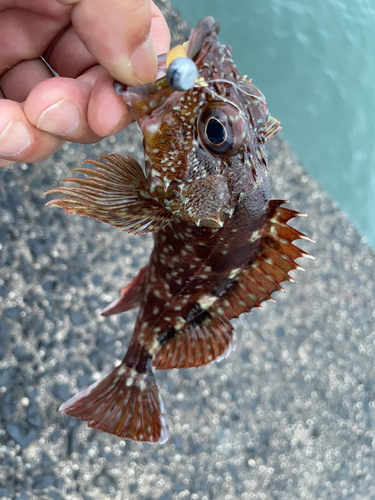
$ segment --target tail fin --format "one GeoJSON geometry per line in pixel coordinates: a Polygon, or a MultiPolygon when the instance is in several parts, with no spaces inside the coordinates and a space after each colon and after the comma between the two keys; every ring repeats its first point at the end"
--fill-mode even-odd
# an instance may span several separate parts
{"type": "Polygon", "coordinates": [[[101,381],[93,384],[61,405],[60,410],[73,417],[86,421],[89,427],[131,440],[163,444],[168,438],[168,428],[164,407],[154,376],[152,372],[139,374],[136,370],[129,368],[122,363],[101,381]]]}

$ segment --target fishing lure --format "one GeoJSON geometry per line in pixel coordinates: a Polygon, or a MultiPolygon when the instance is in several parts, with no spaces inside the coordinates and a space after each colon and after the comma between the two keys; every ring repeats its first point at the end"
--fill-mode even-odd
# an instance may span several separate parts
{"type": "Polygon", "coordinates": [[[78,186],[56,188],[50,191],[67,197],[51,200],[48,204],[62,208],[67,212],[89,216],[133,234],[154,233],[154,246],[149,263],[121,292],[121,297],[102,312],[106,316],[139,307],[139,314],[131,341],[122,363],[103,379],[65,402],[60,409],[69,415],[87,421],[90,427],[133,440],[163,443],[168,439],[168,427],[164,407],[152,370],[198,367],[226,357],[236,347],[230,320],[270,299],[273,292],[282,289],[280,283],[291,279],[288,272],[299,267],[294,260],[307,254],[292,244],[295,239],[309,239],[286,223],[300,213],[281,207],[286,201],[270,199],[270,181],[264,144],[280,130],[279,122],[269,114],[264,95],[254,85],[239,74],[233,62],[230,47],[221,45],[218,40],[219,25],[212,17],[207,17],[193,29],[188,43],[178,47],[159,59],[159,68],[167,73],[153,83],[131,88],[115,83],[115,89],[123,98],[144,134],[145,173],[135,159],[114,154],[101,156],[102,161],[86,160],[96,168],[81,167],[71,171],[85,174],[86,178],[71,177],[63,181],[74,181],[78,186]]]}

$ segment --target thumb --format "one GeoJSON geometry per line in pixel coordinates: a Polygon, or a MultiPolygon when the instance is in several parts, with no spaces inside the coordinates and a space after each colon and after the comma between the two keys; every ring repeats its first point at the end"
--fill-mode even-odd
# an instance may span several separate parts
{"type": "Polygon", "coordinates": [[[89,51],[106,70],[117,80],[128,85],[136,85],[149,82],[154,79],[157,69],[157,61],[155,48],[150,35],[151,21],[151,0],[94,0],[60,0],[61,3],[74,4],[71,16],[73,25],[79,36],[89,51]]]}

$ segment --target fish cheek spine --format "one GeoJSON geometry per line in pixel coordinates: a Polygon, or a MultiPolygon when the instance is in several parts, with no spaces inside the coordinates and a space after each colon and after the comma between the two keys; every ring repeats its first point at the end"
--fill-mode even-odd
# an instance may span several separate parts
{"type": "Polygon", "coordinates": [[[270,299],[273,292],[282,289],[280,282],[291,280],[289,272],[300,267],[294,261],[307,254],[292,243],[296,239],[309,239],[288,224],[289,220],[301,214],[283,207],[284,200],[270,200],[268,170],[263,144],[279,131],[279,122],[270,116],[262,92],[238,73],[233,63],[230,50],[218,42],[218,23],[209,17],[200,22],[191,35],[184,54],[196,64],[199,76],[190,91],[179,92],[169,85],[166,76],[148,85],[124,90],[124,98],[144,132],[146,175],[136,160],[115,154],[105,155],[99,161],[87,160],[94,168],[85,166],[72,170],[86,176],[64,179],[78,185],[53,188],[50,193],[64,195],[47,203],[71,213],[92,217],[132,234],[154,233],[154,247],[149,262],[130,283],[122,289],[120,298],[102,312],[107,316],[139,307],[139,313],[130,345],[121,364],[105,377],[65,402],[60,409],[69,415],[86,421],[90,427],[128,439],[162,444],[168,439],[168,427],[165,410],[152,369],[188,368],[205,365],[227,356],[236,347],[231,320],[270,299]]]}

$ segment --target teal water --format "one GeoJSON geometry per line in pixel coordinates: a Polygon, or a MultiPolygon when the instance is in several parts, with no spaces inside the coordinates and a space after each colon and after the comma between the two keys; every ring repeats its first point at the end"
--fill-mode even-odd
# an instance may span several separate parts
{"type": "Polygon", "coordinates": [[[303,0],[172,0],[172,5],[178,8],[187,20],[193,25],[208,14],[214,16],[221,24],[220,41],[232,46],[236,64],[241,72],[248,75],[265,94],[272,114],[283,123],[283,135],[312,176],[316,178],[338,203],[375,249],[375,0],[317,0],[310,2],[303,0]]]}

